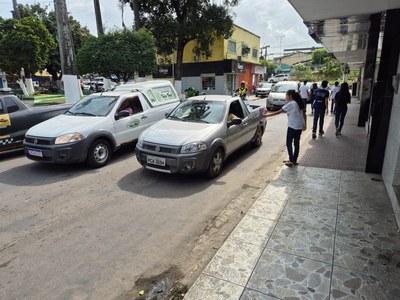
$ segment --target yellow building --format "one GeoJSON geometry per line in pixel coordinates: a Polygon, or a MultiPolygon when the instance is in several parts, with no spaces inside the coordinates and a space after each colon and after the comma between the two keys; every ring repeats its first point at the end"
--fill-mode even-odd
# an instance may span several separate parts
{"type": "MultiPolygon", "coordinates": [[[[232,94],[240,84],[241,81],[245,81],[249,91],[257,84],[259,76],[263,73],[263,68],[259,61],[260,51],[260,37],[239,26],[234,25],[233,35],[227,39],[223,37],[218,38],[210,48],[212,52],[212,56],[208,58],[200,56],[196,56],[193,51],[195,45],[194,41],[189,42],[185,47],[184,51],[182,73],[182,91],[189,87],[193,87],[198,91],[210,94],[232,94]]],[[[174,70],[168,70],[164,67],[164,74],[170,74],[174,70]]]]}

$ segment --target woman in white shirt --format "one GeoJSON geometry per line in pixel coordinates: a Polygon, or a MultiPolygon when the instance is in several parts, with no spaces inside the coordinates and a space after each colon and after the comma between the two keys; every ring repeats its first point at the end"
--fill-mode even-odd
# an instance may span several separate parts
{"type": "Polygon", "coordinates": [[[302,131],[306,130],[306,116],[304,104],[301,97],[299,93],[294,90],[288,90],[286,94],[286,99],[287,103],[281,109],[277,111],[272,113],[268,113],[264,114],[264,117],[270,117],[281,113],[286,111],[288,118],[288,127],[287,131],[286,144],[289,157],[289,161],[285,161],[285,165],[291,167],[298,164],[297,159],[299,154],[300,146],[300,138],[302,131]],[[293,149],[293,144],[294,146],[294,152],[293,149]]]}

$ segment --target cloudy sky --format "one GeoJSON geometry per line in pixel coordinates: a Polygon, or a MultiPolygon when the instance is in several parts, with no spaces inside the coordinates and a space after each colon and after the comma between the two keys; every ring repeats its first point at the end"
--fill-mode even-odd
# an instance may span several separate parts
{"type": "MultiPolygon", "coordinates": [[[[232,9],[235,24],[248,30],[261,37],[261,46],[269,45],[268,54],[274,56],[278,56],[286,49],[300,48],[318,46],[309,36],[306,28],[298,14],[286,0],[242,0],[240,5],[232,9]]],[[[86,26],[93,35],[97,35],[93,1],[91,0],[66,0],[67,7],[69,12],[82,26],[86,26]]],[[[100,0],[102,19],[105,30],[122,27],[121,17],[122,13],[117,0],[100,0]]],[[[0,0],[0,16],[4,18],[11,18],[12,0],[0,0]]],[[[42,6],[48,6],[53,9],[54,5],[52,0],[16,0],[21,4],[30,4],[38,3],[42,6]]],[[[133,14],[129,7],[125,5],[124,14],[124,21],[127,26],[131,26],[133,22],[133,14]]],[[[222,1],[215,0],[217,3],[222,1]]]]}

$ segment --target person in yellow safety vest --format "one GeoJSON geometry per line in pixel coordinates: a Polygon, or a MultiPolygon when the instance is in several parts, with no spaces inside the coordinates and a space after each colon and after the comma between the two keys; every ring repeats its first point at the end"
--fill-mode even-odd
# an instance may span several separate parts
{"type": "Polygon", "coordinates": [[[246,98],[248,89],[247,88],[245,85],[245,81],[242,81],[241,83],[241,87],[236,90],[236,94],[237,92],[239,96],[243,99],[245,99],[246,98]]]}

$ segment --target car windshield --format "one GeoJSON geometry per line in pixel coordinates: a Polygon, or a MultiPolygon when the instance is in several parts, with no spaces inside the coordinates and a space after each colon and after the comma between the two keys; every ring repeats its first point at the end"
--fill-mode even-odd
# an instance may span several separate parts
{"type": "Polygon", "coordinates": [[[285,93],[289,90],[297,90],[297,84],[295,83],[293,84],[276,84],[276,85],[272,87],[271,92],[280,93],[285,93]]]}
{"type": "Polygon", "coordinates": [[[89,95],[79,101],[70,109],[65,113],[68,114],[76,115],[97,116],[106,116],[112,109],[117,101],[118,97],[105,96],[101,95],[89,95]]]}
{"type": "Polygon", "coordinates": [[[219,123],[222,121],[225,109],[225,103],[216,101],[192,100],[187,100],[175,108],[168,117],[168,119],[193,122],[212,123],[214,124],[219,123]]]}
{"type": "Polygon", "coordinates": [[[272,83],[268,83],[264,82],[259,84],[259,88],[271,88],[272,87],[272,83]]]}

